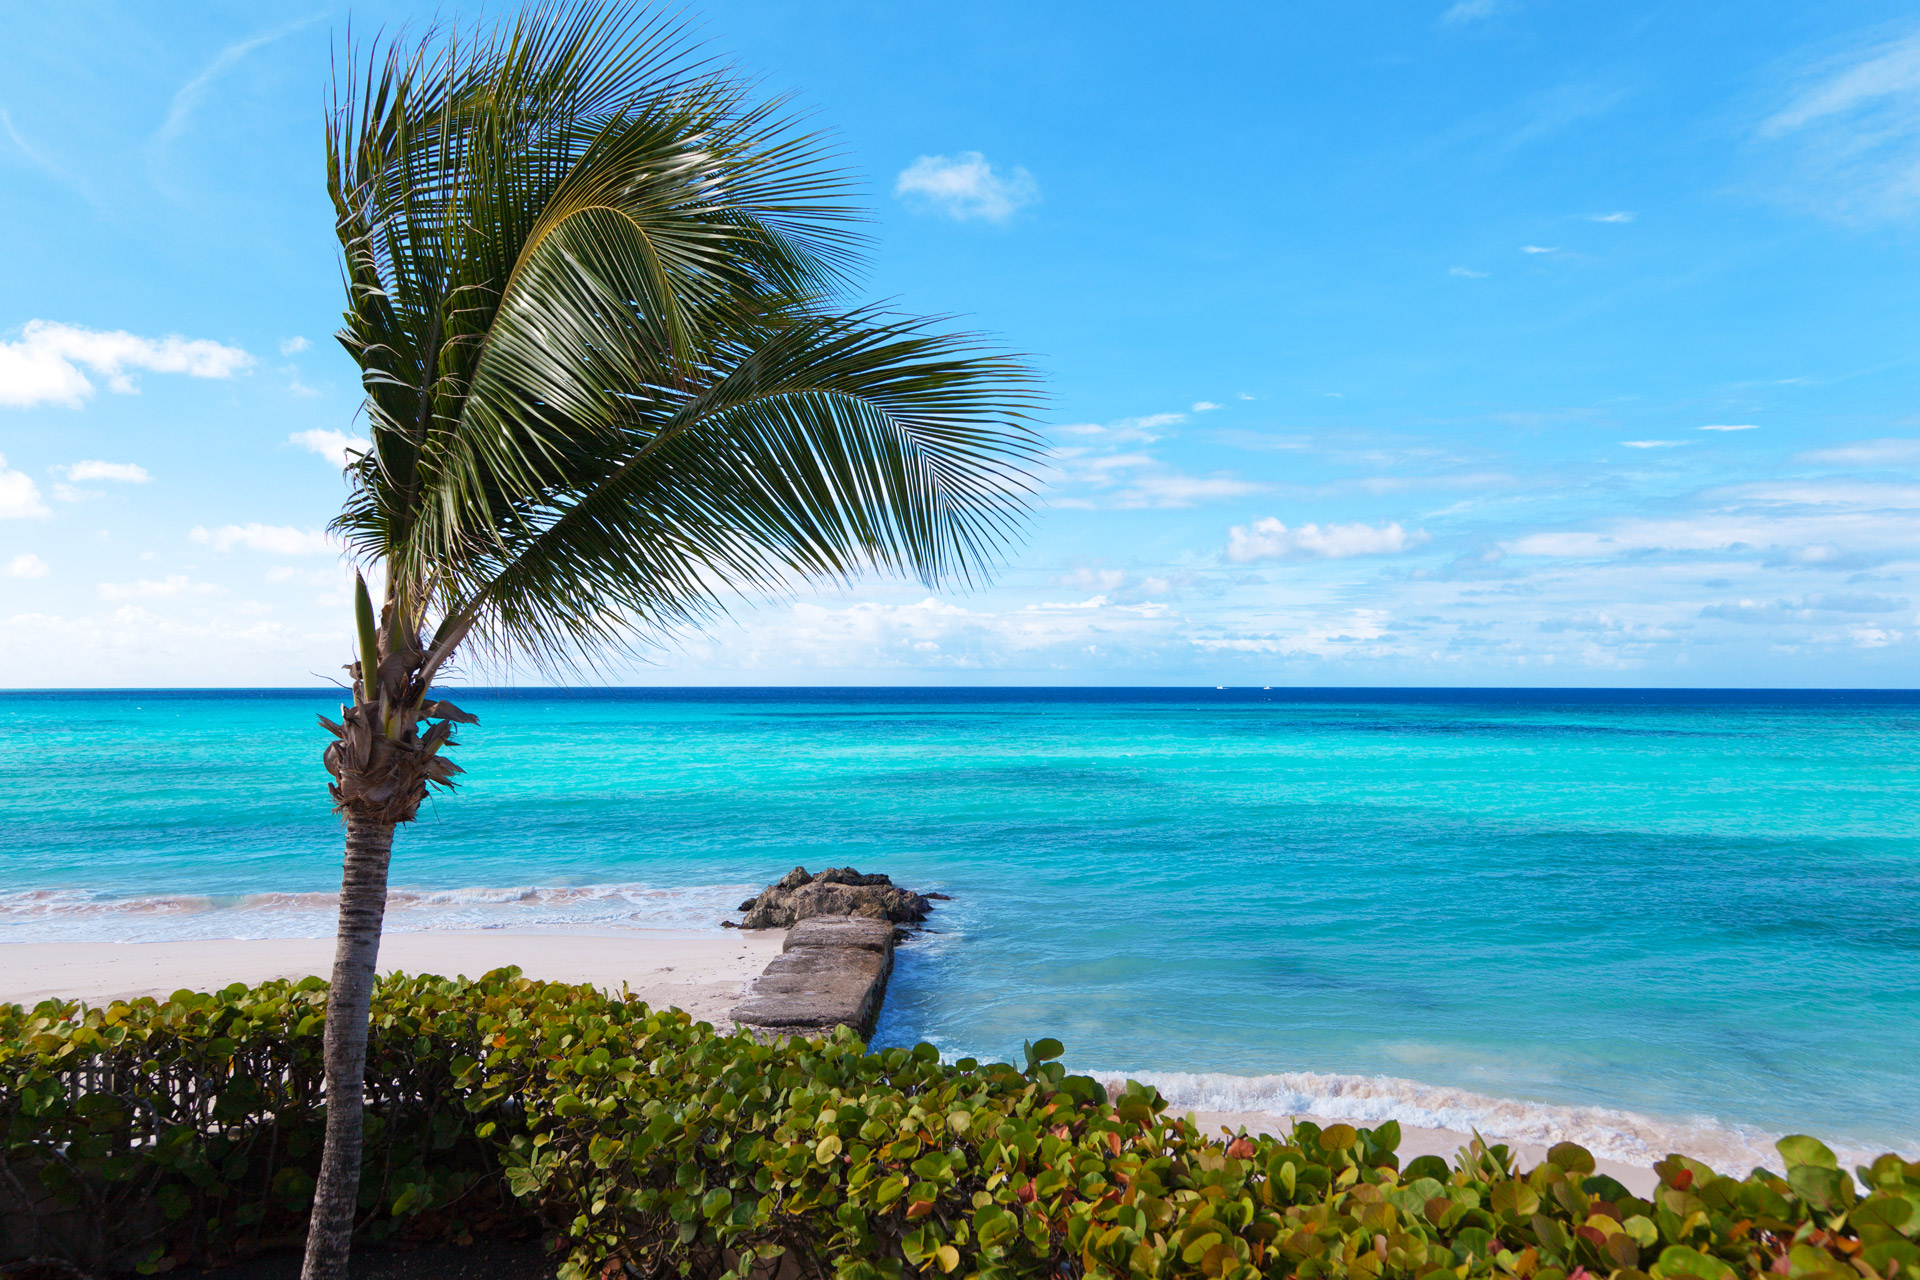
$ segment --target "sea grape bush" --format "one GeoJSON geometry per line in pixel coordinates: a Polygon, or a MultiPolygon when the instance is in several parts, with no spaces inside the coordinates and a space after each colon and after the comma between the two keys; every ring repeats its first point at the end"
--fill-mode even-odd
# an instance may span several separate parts
{"type": "MultiPolygon", "coordinates": [[[[178,1260],[213,1261],[298,1240],[304,1228],[324,1133],[322,1043],[327,984],[313,978],[99,1007],[48,1001],[31,1010],[0,1004],[0,1265],[19,1256],[57,1256],[92,1271],[143,1264],[162,1270],[178,1260]]],[[[361,1198],[369,1236],[383,1239],[408,1226],[460,1234],[514,1212],[502,1204],[494,1149],[475,1135],[469,1099],[446,1067],[446,1050],[473,1040],[476,1010],[515,998],[505,987],[396,978],[375,1010],[368,1059],[367,1171],[361,1198]]]]}
{"type": "MultiPolygon", "coordinates": [[[[475,981],[393,977],[377,990],[369,1065],[370,1136],[362,1202],[366,1230],[409,1240],[456,1237],[519,1215],[549,1230],[570,1277],[793,1275],[875,1280],[927,1277],[1298,1277],[1302,1280],[1738,1280],[1768,1276],[1920,1280],[1920,1165],[1888,1155],[1849,1176],[1820,1142],[1799,1136],[1779,1144],[1785,1170],[1730,1178],[1682,1156],[1662,1161],[1654,1198],[1637,1199],[1570,1142],[1524,1173],[1505,1147],[1475,1141],[1453,1164],[1428,1156],[1401,1163],[1398,1126],[1298,1125],[1284,1138],[1203,1134],[1138,1084],[1111,1099],[1098,1081],[1066,1073],[1053,1040],[1028,1046],[1024,1064],[942,1063],[930,1046],[869,1053],[852,1035],[768,1045],[589,988],[533,982],[505,969],[475,981]]],[[[122,1248],[139,1247],[147,1269],[263,1247],[298,1227],[318,1157],[321,983],[312,980],[91,1010],[62,1004],[0,1009],[0,1194],[113,1214],[122,1248]]]]}

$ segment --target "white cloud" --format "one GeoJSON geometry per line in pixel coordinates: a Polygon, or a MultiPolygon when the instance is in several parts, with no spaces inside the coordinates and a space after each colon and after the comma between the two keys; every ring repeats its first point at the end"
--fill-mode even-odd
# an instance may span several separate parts
{"type": "Polygon", "coordinates": [[[275,28],[227,45],[195,76],[176,91],[164,121],[154,135],[154,142],[164,144],[182,134],[191,116],[213,83],[254,50],[279,39],[317,20],[322,14],[312,14],[283,24],[275,28]]]}
{"type": "Polygon", "coordinates": [[[125,584],[99,583],[96,590],[102,599],[110,601],[125,601],[139,599],[167,599],[209,596],[223,594],[225,589],[212,584],[193,582],[184,575],[175,574],[160,580],[143,580],[125,584]]]}
{"type": "Polygon", "coordinates": [[[1758,424],[1710,424],[1701,426],[1697,429],[1701,431],[1724,432],[1734,432],[1758,429],[1758,424]]]}
{"type": "Polygon", "coordinates": [[[289,356],[307,350],[310,346],[308,339],[303,336],[294,336],[280,341],[278,345],[279,352],[284,356],[289,356]]]}
{"type": "Polygon", "coordinates": [[[1796,462],[1821,464],[1886,465],[1920,460],[1920,438],[1896,438],[1866,440],[1802,453],[1795,457],[1796,462]]]}
{"type": "Polygon", "coordinates": [[[1864,107],[1893,106],[1882,101],[1920,95],[1920,34],[1874,48],[1864,58],[1803,93],[1795,102],[1762,122],[1761,131],[1767,134],[1788,133],[1832,116],[1850,114],[1864,107]]]}
{"type": "Polygon", "coordinates": [[[1680,441],[1650,440],[1642,440],[1638,441],[1624,441],[1620,443],[1625,447],[1639,449],[1648,449],[1678,447],[1686,442],[1680,441]]]}
{"type": "Polygon", "coordinates": [[[1205,412],[1218,410],[1224,407],[1223,405],[1208,401],[1202,400],[1194,403],[1191,407],[1191,412],[1205,412]]]}
{"type": "Polygon", "coordinates": [[[1136,476],[1114,496],[1112,505],[1122,508],[1182,508],[1213,501],[1220,501],[1267,492],[1271,486],[1263,483],[1243,480],[1228,474],[1193,476],[1172,468],[1164,468],[1136,476]]]}
{"type": "Polygon", "coordinates": [[[1151,442],[1162,438],[1167,433],[1160,429],[1186,421],[1186,413],[1161,413],[1136,417],[1119,419],[1107,424],[1089,423],[1068,424],[1053,429],[1054,434],[1087,438],[1094,442],[1112,444],[1136,442],[1151,442]]]}
{"type": "Polygon", "coordinates": [[[1067,574],[1058,576],[1053,579],[1054,584],[1103,593],[1115,591],[1127,584],[1130,575],[1125,571],[1116,569],[1095,569],[1087,567],[1080,567],[1067,574]]]}
{"type": "Polygon", "coordinates": [[[350,460],[349,454],[366,453],[372,447],[369,440],[331,429],[314,429],[290,434],[288,441],[327,459],[343,469],[350,460]]]}
{"type": "Polygon", "coordinates": [[[7,469],[5,455],[0,453],[0,519],[45,517],[53,514],[42,500],[37,485],[26,473],[7,469]]]}
{"type": "Polygon", "coordinates": [[[21,553],[12,557],[0,571],[7,577],[26,579],[46,577],[50,568],[45,561],[33,553],[21,553]]]}
{"type": "Polygon", "coordinates": [[[1856,506],[1843,496],[1793,490],[1738,495],[1778,504],[1774,510],[1726,510],[1673,519],[1629,519],[1610,522],[1600,529],[1541,532],[1502,543],[1500,548],[1512,555],[1583,559],[1603,559],[1659,553],[1731,553],[1782,565],[1843,567],[1920,554],[1920,510],[1890,511],[1878,501],[1856,506]],[[1825,496],[1827,511],[1793,510],[1818,503],[1825,496]]]}
{"type": "Polygon", "coordinates": [[[1598,223],[1625,223],[1632,222],[1636,216],[1633,212],[1619,211],[1605,214],[1590,215],[1589,220],[1598,223]]]}
{"type": "Polygon", "coordinates": [[[1558,252],[1558,247],[1541,246],[1529,244],[1521,247],[1520,252],[1527,254],[1548,254],[1558,252]]]}
{"type": "Polygon", "coordinates": [[[1442,23],[1452,25],[1487,19],[1499,13],[1505,6],[1503,0],[1457,0],[1454,4],[1444,12],[1441,18],[1442,23]]]}
{"type": "Polygon", "coordinates": [[[1486,278],[1490,273],[1475,270],[1461,266],[1456,266],[1449,269],[1449,274],[1453,276],[1477,279],[1486,278]]]}
{"type": "Polygon", "coordinates": [[[107,481],[138,484],[150,482],[151,477],[144,467],[131,463],[115,463],[96,460],[85,460],[64,468],[67,479],[77,483],[89,481],[107,481]]]}
{"type": "Polygon", "coordinates": [[[1920,203],[1920,32],[1854,51],[1846,60],[1821,67],[1815,82],[1758,126],[1762,139],[1799,142],[1798,175],[1781,186],[1787,198],[1841,218],[1902,217],[1920,203]]]}
{"type": "Polygon", "coordinates": [[[213,530],[196,526],[189,535],[193,542],[212,547],[215,551],[226,552],[238,548],[283,555],[337,554],[339,549],[321,530],[303,530],[289,526],[270,526],[257,523],[243,525],[227,525],[213,530]]]}
{"type": "Polygon", "coordinates": [[[124,395],[137,391],[130,373],[135,370],[184,374],[204,378],[228,378],[252,364],[252,357],[242,350],[203,339],[190,340],[175,335],[160,339],[143,338],[123,331],[105,332],[36,319],[27,322],[18,341],[0,343],[0,406],[28,408],[47,403],[76,409],[95,390],[81,366],[106,379],[111,390],[124,395]]]}
{"type": "Polygon", "coordinates": [[[950,156],[921,156],[898,175],[893,193],[921,207],[958,220],[981,219],[997,222],[1006,221],[1016,211],[1039,200],[1038,185],[1026,169],[1017,166],[1004,176],[996,173],[980,151],[967,151],[950,156]]]}
{"type": "Polygon", "coordinates": [[[1408,533],[1397,521],[1377,527],[1362,523],[1317,525],[1312,522],[1291,530],[1277,518],[1258,519],[1250,526],[1235,526],[1230,529],[1227,556],[1232,562],[1241,563],[1267,559],[1342,558],[1370,555],[1395,554],[1416,548],[1430,539],[1423,529],[1408,533]]]}

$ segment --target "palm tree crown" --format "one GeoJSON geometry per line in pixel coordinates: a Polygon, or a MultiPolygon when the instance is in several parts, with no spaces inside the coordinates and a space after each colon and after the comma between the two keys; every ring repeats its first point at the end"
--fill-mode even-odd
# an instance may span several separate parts
{"type": "Polygon", "coordinates": [[[356,558],[387,567],[385,633],[436,623],[438,647],[471,635],[493,653],[556,663],[701,618],[733,591],[783,589],[797,577],[844,578],[868,566],[933,582],[977,576],[1004,544],[1028,493],[1023,470],[1040,444],[1028,421],[1034,382],[1021,364],[919,321],[836,304],[859,246],[844,180],[820,146],[732,75],[700,60],[673,29],[630,8],[538,8],[495,34],[384,50],[344,89],[329,129],[329,174],[351,300],[339,338],[363,368],[373,448],[350,466],[352,496],[334,526],[356,558]]]}

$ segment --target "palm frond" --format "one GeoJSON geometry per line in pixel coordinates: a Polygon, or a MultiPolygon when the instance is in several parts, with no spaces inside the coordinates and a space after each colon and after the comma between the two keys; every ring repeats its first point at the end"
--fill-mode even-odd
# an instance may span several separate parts
{"type": "Polygon", "coordinates": [[[866,569],[903,574],[932,585],[981,577],[1012,537],[1031,493],[1026,465],[1043,443],[1031,424],[1036,386],[1025,366],[968,338],[931,332],[928,323],[861,313],[797,318],[749,343],[730,344],[677,401],[658,396],[634,401],[634,419],[619,447],[587,452],[500,545],[461,567],[456,590],[474,603],[482,635],[497,647],[557,659],[582,640],[608,645],[637,630],[644,639],[709,614],[734,592],[782,592],[804,577],[846,581],[866,569]]]}
{"type": "Polygon", "coordinates": [[[1020,362],[929,324],[836,304],[861,244],[843,173],[819,137],[704,56],[679,27],[632,4],[543,4],[495,32],[433,33],[416,45],[388,44],[349,64],[328,130],[329,171],[350,305],[338,338],[362,366],[373,449],[352,467],[353,494],[334,525],[357,557],[387,564],[390,606],[417,626],[436,612],[500,651],[554,661],[708,615],[730,592],[780,590],[802,577],[847,578],[869,567],[934,582],[977,578],[1004,548],[1027,498],[1026,466],[1036,454],[1033,377],[1020,362]]]}

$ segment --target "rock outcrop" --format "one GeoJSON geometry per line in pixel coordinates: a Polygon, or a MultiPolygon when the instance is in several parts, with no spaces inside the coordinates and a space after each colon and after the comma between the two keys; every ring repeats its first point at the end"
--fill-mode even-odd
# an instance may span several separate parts
{"type": "Polygon", "coordinates": [[[798,867],[738,908],[746,914],[740,928],[790,928],[801,921],[822,916],[856,917],[898,924],[920,923],[932,908],[928,897],[893,884],[885,874],[862,874],[850,867],[809,874],[804,867],[798,867]]]}

